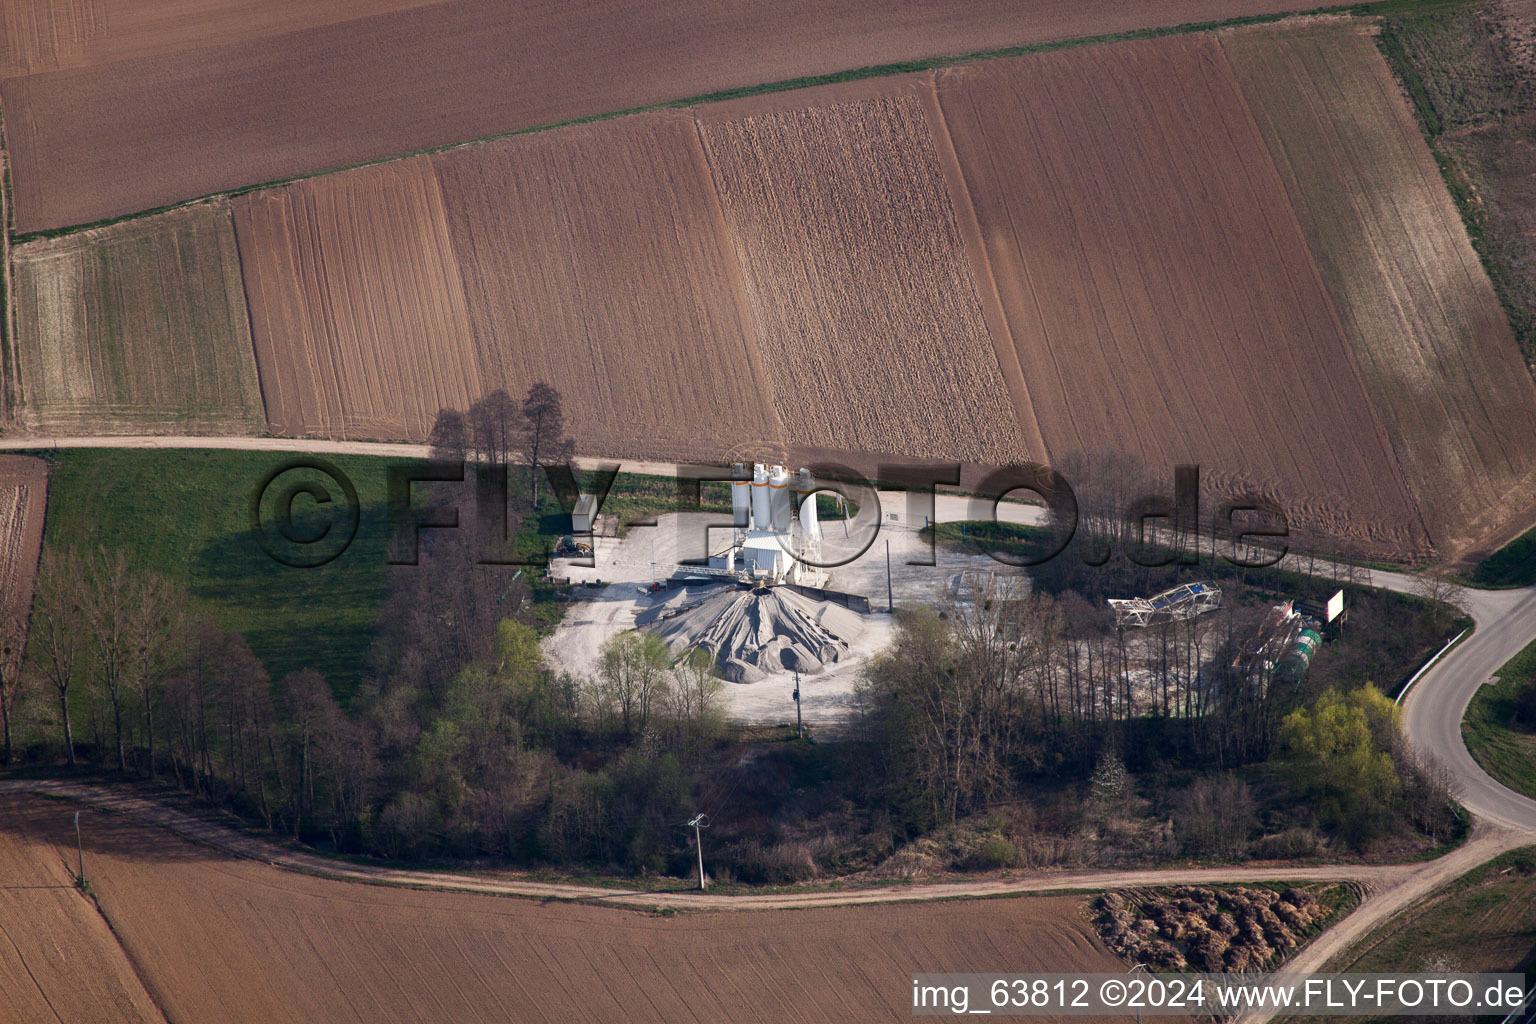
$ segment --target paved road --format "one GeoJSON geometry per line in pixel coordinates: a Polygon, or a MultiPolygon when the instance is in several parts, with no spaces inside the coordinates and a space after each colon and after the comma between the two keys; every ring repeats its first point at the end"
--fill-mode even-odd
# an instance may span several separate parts
{"type": "MultiPolygon", "coordinates": [[[[1421,677],[1405,701],[1405,728],[1415,748],[1435,755],[1450,768],[1459,784],[1462,803],[1477,816],[1536,836],[1536,802],[1510,791],[1489,777],[1469,755],[1459,737],[1462,713],[1481,683],[1536,637],[1536,588],[1516,591],[1465,591],[1465,604],[1476,625],[1475,632],[1421,677]]],[[[426,445],[254,437],[101,436],[47,438],[0,436],[0,450],[61,448],[222,449],[424,457],[430,453],[426,445]]],[[[967,499],[940,496],[936,512],[940,520],[966,518],[974,513],[967,499]]],[[[1373,584],[1402,592],[1413,592],[1417,581],[1410,575],[1377,571],[1372,574],[1373,584]]],[[[625,462],[623,467],[633,472],[666,475],[675,469],[671,463],[625,462]]],[[[1016,518],[1034,522],[1039,512],[1027,508],[1016,518]]],[[[894,511],[905,507],[883,493],[894,511]]],[[[592,465],[598,460],[580,459],[579,464],[592,465]]]]}
{"type": "MultiPolygon", "coordinates": [[[[1283,872],[1286,879],[1355,879],[1366,886],[1368,897],[1355,913],[1315,942],[1293,962],[1292,969],[1315,970],[1388,917],[1462,873],[1513,846],[1536,841],[1536,803],[1493,781],[1475,762],[1461,741],[1460,720],[1475,691],[1502,665],[1536,638],[1536,587],[1514,591],[1464,591],[1464,605],[1476,624],[1476,631],[1420,677],[1404,701],[1406,732],[1415,747],[1442,760],[1455,776],[1461,801],[1477,818],[1475,837],[1458,851],[1426,865],[1317,867],[1283,872]]],[[[332,876],[558,898],[593,899],[647,906],[670,905],[696,908],[805,906],[1044,891],[1051,889],[1250,880],[1272,877],[1275,872],[1248,868],[1138,872],[1070,873],[884,889],[767,896],[723,897],[697,893],[625,893],[591,887],[554,885],[455,875],[423,875],[347,867],[295,851],[282,851],[283,866],[332,876]]],[[[0,437],[0,450],[57,447],[204,448],[425,457],[428,448],[419,445],[257,438],[91,437],[41,440],[0,437]]],[[[186,820],[161,822],[191,838],[270,861],[279,849],[225,828],[181,816],[186,820]]],[[[1419,583],[1412,575],[1374,571],[1372,584],[1410,594],[1419,583]]],[[[971,514],[963,499],[941,499],[936,516],[943,521],[971,514]]],[[[625,463],[626,470],[667,474],[673,467],[658,463],[625,463]]],[[[140,807],[135,812],[160,817],[177,814],[164,808],[140,807]]],[[[25,787],[6,782],[0,790],[25,787]]]]}
{"type": "Polygon", "coordinates": [[[1476,624],[1475,631],[1420,678],[1404,700],[1404,726],[1416,749],[1434,754],[1450,768],[1459,785],[1461,802],[1477,816],[1526,832],[1536,832],[1536,802],[1497,783],[1478,766],[1462,742],[1460,725],[1465,709],[1479,687],[1506,662],[1536,638],[1536,588],[1511,591],[1466,591],[1466,605],[1476,624]]]}

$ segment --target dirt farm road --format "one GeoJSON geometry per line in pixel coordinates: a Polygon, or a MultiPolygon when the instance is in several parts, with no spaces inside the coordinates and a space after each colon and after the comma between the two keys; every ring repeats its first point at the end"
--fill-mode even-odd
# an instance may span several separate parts
{"type": "Polygon", "coordinates": [[[1506,832],[1481,836],[1447,857],[1421,865],[1333,865],[1298,867],[1228,867],[1127,871],[1037,872],[977,881],[883,886],[872,888],[746,895],[719,895],[695,890],[647,891],[470,874],[426,872],[357,864],[305,852],[245,833],[232,825],[180,811],[110,783],[98,785],[58,780],[0,779],[0,793],[35,794],[78,803],[163,828],[184,839],[233,855],[312,876],[378,884],[558,900],[575,900],[646,909],[669,908],[699,910],[784,909],[1145,886],[1256,882],[1354,881],[1370,892],[1395,890],[1455,857],[1473,851],[1478,863],[1490,856],[1493,843],[1509,840],[1506,832]]]}
{"type": "MultiPolygon", "coordinates": [[[[298,871],[365,882],[420,886],[552,899],[590,900],[644,908],[763,909],[1002,895],[1072,889],[1271,880],[1352,880],[1361,883],[1367,895],[1358,909],[1310,945],[1286,968],[1293,971],[1315,970],[1387,918],[1452,879],[1512,847],[1536,842],[1536,802],[1499,785],[1476,764],[1460,739],[1460,722],[1468,702],[1496,670],[1536,638],[1536,589],[1463,592],[1464,604],[1477,628],[1417,679],[1403,701],[1405,728],[1414,746],[1449,765],[1460,789],[1459,798],[1476,819],[1473,838],[1449,855],[1421,864],[1382,866],[1342,865],[1284,869],[1242,867],[1119,872],[1043,873],[978,881],[808,893],[726,896],[694,892],[642,893],[587,886],[498,879],[455,874],[426,874],[352,865],[278,847],[221,825],[185,815],[141,798],[72,783],[5,780],[0,790],[50,793],[155,821],[190,839],[298,871]]],[[[110,437],[0,438],[0,450],[94,447],[155,449],[196,448],[424,457],[429,449],[422,445],[243,437],[110,437]]],[[[1374,571],[1372,584],[1399,592],[1413,592],[1420,582],[1410,574],[1374,571]]],[[[945,520],[966,516],[970,502],[940,495],[936,517],[945,520]]],[[[670,464],[623,463],[627,471],[669,474],[670,464]]]]}

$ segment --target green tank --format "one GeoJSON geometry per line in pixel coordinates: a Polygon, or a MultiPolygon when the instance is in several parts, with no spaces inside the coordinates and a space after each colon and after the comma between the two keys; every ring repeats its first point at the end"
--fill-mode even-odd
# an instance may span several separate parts
{"type": "Polygon", "coordinates": [[[1279,660],[1276,670],[1277,677],[1293,683],[1298,682],[1305,674],[1316,651],[1323,641],[1319,632],[1313,629],[1304,629],[1291,647],[1279,660]]]}

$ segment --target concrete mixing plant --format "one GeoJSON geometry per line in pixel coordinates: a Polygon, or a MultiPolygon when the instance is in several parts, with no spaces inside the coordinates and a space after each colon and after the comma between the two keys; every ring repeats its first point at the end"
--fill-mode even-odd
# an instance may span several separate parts
{"type": "Polygon", "coordinates": [[[825,573],[813,564],[820,560],[821,532],[816,510],[816,486],[810,470],[802,469],[794,475],[783,465],[733,464],[731,487],[734,532],[731,546],[722,553],[710,556],[709,565],[714,572],[762,585],[795,584],[817,587],[825,582],[825,573]]]}

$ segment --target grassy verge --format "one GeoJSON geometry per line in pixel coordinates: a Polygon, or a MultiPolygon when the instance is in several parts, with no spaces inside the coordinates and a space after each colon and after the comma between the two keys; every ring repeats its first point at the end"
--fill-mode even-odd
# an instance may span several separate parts
{"type": "Polygon", "coordinates": [[[1328,971],[1373,972],[1413,972],[1436,960],[1456,965],[1456,969],[1475,972],[1528,971],[1536,957],[1536,848],[1526,847],[1503,855],[1471,871],[1373,931],[1327,966],[1328,971]]]}
{"type": "Polygon", "coordinates": [[[1527,280],[1516,268],[1530,258],[1530,245],[1500,223],[1496,205],[1473,184],[1476,176],[1464,154],[1448,141],[1457,128],[1499,126],[1529,101],[1522,96],[1518,72],[1493,55],[1481,33],[1485,0],[1391,0],[1356,9],[1356,14],[1380,16],[1379,49],[1405,91],[1472,244],[1492,284],[1524,354],[1529,359],[1536,350],[1536,297],[1530,294],[1527,280]]]}
{"type": "Polygon", "coordinates": [[[1522,691],[1536,679],[1536,643],[1533,643],[1500,669],[1497,683],[1483,685],[1474,696],[1462,721],[1462,735],[1468,749],[1480,766],[1499,782],[1529,797],[1536,798],[1536,733],[1521,726],[1516,720],[1517,704],[1522,691]]]}
{"type": "Polygon", "coordinates": [[[1488,589],[1507,589],[1528,587],[1536,583],[1536,529],[1532,529],[1481,561],[1465,578],[1467,585],[1488,589]]]}
{"type": "MultiPolygon", "coordinates": [[[[208,450],[66,449],[41,453],[53,464],[44,548],[123,550],[134,567],[170,576],[186,585],[196,611],[213,619],[220,627],[241,632],[274,678],[310,666],[323,673],[340,699],[348,699],[358,685],[389,579],[387,475],[390,465],[411,465],[415,460],[330,454],[323,459],[346,475],[357,489],[360,511],[356,538],[335,560],[315,568],[294,568],[275,561],[259,544],[251,528],[251,499],[266,476],[302,457],[290,453],[208,450]]],[[[675,482],[668,478],[620,474],[601,509],[629,525],[678,508],[729,513],[728,484],[704,483],[698,506],[680,499],[675,482]]],[[[545,550],[569,525],[547,487],[542,489],[537,529],[517,538],[520,551],[545,550]]],[[[547,626],[557,621],[564,606],[550,600],[540,622],[547,626]]]]}

